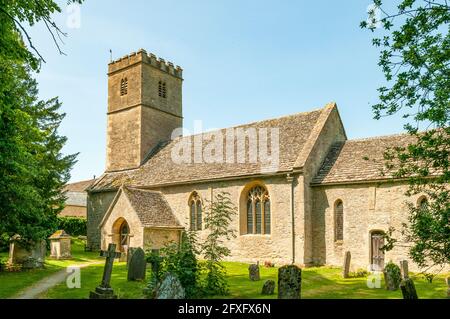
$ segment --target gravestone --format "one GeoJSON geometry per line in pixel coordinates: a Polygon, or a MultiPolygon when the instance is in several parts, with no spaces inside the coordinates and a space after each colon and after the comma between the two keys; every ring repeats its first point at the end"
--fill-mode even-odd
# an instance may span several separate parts
{"type": "Polygon", "coordinates": [[[384,277],[385,281],[385,285],[387,290],[394,291],[398,289],[401,281],[400,269],[397,265],[392,263],[390,267],[386,267],[383,272],[384,277]]]}
{"type": "Polygon", "coordinates": [[[176,276],[169,273],[168,273],[158,288],[156,294],[156,299],[184,299],[185,297],[185,291],[181,284],[179,280],[176,276]]]}
{"type": "Polygon", "coordinates": [[[131,257],[136,250],[138,248],[134,247],[129,247],[127,253],[127,263],[126,268],[128,269],[131,257]]]}
{"type": "Polygon", "coordinates": [[[272,295],[274,293],[275,285],[275,281],[271,280],[266,280],[262,288],[262,290],[261,294],[266,295],[272,295]]]}
{"type": "Polygon", "coordinates": [[[127,277],[128,281],[140,281],[145,279],[146,271],[146,260],[145,253],[142,248],[136,248],[131,256],[128,269],[128,275],[127,277]]]}
{"type": "Polygon", "coordinates": [[[350,269],[351,255],[350,251],[346,251],[345,254],[344,258],[343,271],[342,276],[343,274],[343,278],[349,278],[350,269]]]}
{"type": "Polygon", "coordinates": [[[280,267],[278,271],[278,299],[301,299],[301,269],[295,265],[285,265],[287,266],[280,267]]]}
{"type": "Polygon", "coordinates": [[[411,278],[405,278],[407,279],[403,279],[400,285],[401,291],[402,291],[403,299],[418,299],[418,296],[416,291],[415,286],[411,278]]]}
{"type": "Polygon", "coordinates": [[[71,237],[63,230],[58,230],[53,234],[49,237],[50,243],[50,258],[57,259],[71,259],[71,237]]]}
{"type": "Polygon", "coordinates": [[[117,295],[114,294],[113,290],[110,285],[111,276],[112,272],[114,259],[120,257],[121,253],[115,251],[116,245],[114,244],[109,244],[107,251],[101,251],[101,256],[106,258],[103,274],[102,281],[100,285],[96,287],[95,291],[90,291],[90,299],[117,299],[117,295]]]}
{"type": "Polygon", "coordinates": [[[448,277],[445,279],[447,286],[447,298],[450,298],[450,277],[448,277]]]}
{"type": "Polygon", "coordinates": [[[8,264],[13,265],[21,265],[23,269],[27,269],[42,268],[44,265],[46,253],[46,243],[44,240],[34,243],[30,243],[28,246],[21,242],[21,237],[18,235],[14,235],[10,241],[10,246],[8,264]]]}
{"type": "Polygon", "coordinates": [[[255,264],[250,264],[248,268],[249,272],[249,279],[253,281],[257,281],[260,280],[260,274],[259,263],[255,264]]]}
{"type": "Polygon", "coordinates": [[[408,261],[406,260],[401,260],[400,263],[401,278],[404,279],[409,278],[408,261]]]}

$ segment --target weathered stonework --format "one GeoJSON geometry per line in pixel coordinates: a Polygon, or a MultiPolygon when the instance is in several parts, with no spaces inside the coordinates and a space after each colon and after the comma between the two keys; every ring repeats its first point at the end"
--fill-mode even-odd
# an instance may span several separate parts
{"type": "MultiPolygon", "coordinates": [[[[168,242],[179,242],[182,227],[189,230],[190,224],[189,198],[194,191],[198,194],[206,208],[217,192],[227,192],[237,211],[230,224],[236,236],[225,243],[231,251],[228,260],[254,263],[272,262],[278,266],[294,263],[298,265],[342,265],[345,251],[350,251],[352,271],[371,265],[371,231],[387,231],[391,226],[399,231],[407,220],[406,200],[417,201],[416,197],[407,198],[404,194],[408,185],[398,182],[388,182],[388,176],[380,176],[380,170],[383,166],[383,152],[387,146],[406,145],[411,141],[411,136],[403,135],[348,141],[335,103],[328,104],[322,109],[244,125],[239,128],[279,128],[280,160],[278,170],[268,174],[262,173],[260,163],[174,163],[171,156],[172,146],[180,140],[168,141],[173,130],[182,126],[182,69],[141,50],[109,64],[107,168],[105,173],[88,189],[88,246],[94,249],[106,248],[109,243],[118,241],[117,225],[124,220],[128,223],[130,230],[129,246],[147,249],[159,249],[168,242]],[[265,186],[270,197],[271,234],[247,234],[246,213],[248,191],[255,185],[265,186]],[[165,210],[155,210],[151,200],[139,209],[119,195],[114,201],[117,192],[129,187],[142,192],[147,190],[160,192],[160,202],[164,202],[165,210]],[[334,208],[337,200],[343,201],[343,240],[335,241],[335,219],[334,208]],[[170,225],[152,226],[157,217],[170,210],[170,225]],[[160,83],[165,82],[165,97],[159,96],[160,83]],[[121,94],[123,83],[127,79],[127,94],[121,94]]],[[[384,262],[408,260],[407,248],[397,247],[384,255],[384,262]]],[[[201,242],[208,235],[204,229],[197,231],[201,242]]],[[[416,265],[411,262],[411,271],[418,270],[416,265]]]]}

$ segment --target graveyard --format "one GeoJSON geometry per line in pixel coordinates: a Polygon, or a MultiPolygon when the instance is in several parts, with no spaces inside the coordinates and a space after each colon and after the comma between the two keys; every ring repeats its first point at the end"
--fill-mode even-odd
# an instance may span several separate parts
{"type": "MultiPolygon", "coordinates": [[[[100,257],[99,252],[85,252],[82,239],[72,238],[72,259],[52,259],[49,252],[43,268],[13,272],[0,272],[0,298],[16,298],[24,291],[38,282],[60,271],[64,271],[67,266],[89,264],[81,269],[81,288],[68,288],[65,281],[58,284],[35,297],[43,299],[87,299],[101,282],[105,266],[105,257],[100,257]]],[[[380,288],[367,288],[367,273],[349,273],[348,278],[343,278],[342,267],[312,267],[301,269],[301,298],[324,299],[399,299],[403,297],[400,289],[390,291],[385,288],[384,278],[380,277],[380,288]]],[[[227,274],[226,278],[229,285],[229,294],[225,296],[218,296],[213,298],[241,299],[246,298],[254,299],[271,298],[277,298],[277,287],[276,283],[274,293],[266,296],[260,292],[266,280],[272,280],[277,283],[278,277],[278,266],[270,267],[259,265],[259,276],[249,279],[249,264],[234,262],[223,262],[226,268],[227,274]]],[[[143,289],[147,286],[151,273],[151,266],[146,267],[145,281],[128,281],[127,261],[120,261],[116,257],[111,272],[110,285],[118,299],[144,299],[143,289]]],[[[418,296],[422,299],[431,298],[436,299],[445,298],[447,294],[447,287],[445,279],[448,274],[441,274],[435,277],[431,283],[427,282],[423,275],[410,273],[410,277],[413,278],[418,296]]],[[[4,252],[0,257],[5,257],[4,252]]]]}

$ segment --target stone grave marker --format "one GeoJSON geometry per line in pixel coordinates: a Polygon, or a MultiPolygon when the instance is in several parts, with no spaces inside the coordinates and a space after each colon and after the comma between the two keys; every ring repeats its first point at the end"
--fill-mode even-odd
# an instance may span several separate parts
{"type": "Polygon", "coordinates": [[[301,269],[295,265],[285,265],[287,266],[280,267],[278,271],[278,299],[301,299],[301,269]]]}
{"type": "Polygon", "coordinates": [[[344,258],[343,271],[342,276],[343,274],[343,278],[349,278],[350,269],[351,255],[350,251],[346,251],[345,254],[344,258]]]}
{"type": "Polygon", "coordinates": [[[259,262],[256,264],[250,264],[248,268],[249,272],[249,279],[253,281],[257,281],[260,280],[260,275],[259,262]]]}
{"type": "Polygon", "coordinates": [[[10,246],[8,264],[15,265],[21,265],[25,269],[43,268],[46,254],[46,242],[43,240],[29,245],[25,245],[21,242],[21,238],[18,234],[10,238],[10,246]]]}
{"type": "Polygon", "coordinates": [[[411,278],[406,278],[405,280],[404,278],[400,284],[401,292],[402,290],[403,299],[418,299],[418,296],[416,291],[415,286],[411,278]]]}
{"type": "Polygon", "coordinates": [[[142,248],[137,248],[133,253],[130,259],[128,270],[128,275],[127,277],[128,281],[140,281],[145,279],[146,271],[146,264],[147,264],[146,260],[145,253],[142,248]]]}
{"type": "Polygon", "coordinates": [[[110,285],[111,276],[112,272],[114,259],[120,257],[121,253],[115,251],[117,245],[113,244],[109,244],[107,251],[102,251],[101,256],[106,258],[103,274],[102,281],[100,285],[96,287],[95,291],[90,291],[90,299],[117,299],[117,295],[114,294],[113,290],[110,285]]]}
{"type": "Polygon", "coordinates": [[[275,285],[275,281],[271,280],[266,280],[262,288],[262,290],[261,294],[266,295],[272,295],[274,293],[275,285]]]}
{"type": "Polygon", "coordinates": [[[128,269],[131,257],[136,250],[138,248],[134,247],[129,247],[127,253],[127,261],[126,268],[128,269]]]}
{"type": "Polygon", "coordinates": [[[64,230],[58,230],[53,234],[49,237],[50,243],[50,258],[57,259],[71,259],[71,236],[67,234],[64,230]]]}
{"type": "Polygon", "coordinates": [[[408,261],[406,260],[401,260],[400,263],[401,278],[404,279],[409,278],[408,263],[408,261]]]}
{"type": "Polygon", "coordinates": [[[158,288],[156,294],[156,299],[184,299],[185,297],[185,291],[180,282],[178,278],[174,275],[170,273],[168,273],[165,277],[161,284],[158,288]]]}

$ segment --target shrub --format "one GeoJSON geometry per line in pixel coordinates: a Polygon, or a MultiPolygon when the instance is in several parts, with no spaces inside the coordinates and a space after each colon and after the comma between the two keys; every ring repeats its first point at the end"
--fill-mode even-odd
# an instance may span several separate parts
{"type": "Polygon", "coordinates": [[[191,232],[183,232],[182,236],[181,245],[173,242],[167,244],[159,251],[153,251],[148,253],[147,257],[147,261],[152,264],[152,273],[149,284],[147,288],[147,295],[151,298],[155,297],[156,290],[161,280],[165,274],[170,273],[176,276],[185,290],[186,298],[194,298],[200,296],[200,291],[198,285],[199,268],[196,257],[196,240],[195,233],[191,232]]]}
{"type": "Polygon", "coordinates": [[[230,251],[223,243],[224,239],[229,240],[235,236],[234,232],[230,227],[230,223],[236,212],[236,208],[231,201],[227,192],[220,192],[214,196],[214,201],[209,206],[204,220],[205,224],[205,229],[209,231],[208,235],[204,243],[202,243],[201,249],[205,258],[204,268],[206,272],[205,280],[203,290],[208,295],[226,295],[228,292],[228,285],[226,281],[226,271],[221,262],[223,258],[230,255],[230,251]]]}
{"type": "Polygon", "coordinates": [[[2,272],[6,270],[6,265],[7,261],[6,258],[0,258],[0,272],[2,272]]]}
{"type": "Polygon", "coordinates": [[[58,217],[58,229],[62,229],[66,231],[69,235],[74,236],[86,236],[87,234],[87,220],[83,218],[77,217],[58,217]]]}
{"type": "Polygon", "coordinates": [[[366,276],[370,273],[367,270],[363,269],[358,269],[354,272],[350,272],[349,275],[350,278],[361,278],[368,277],[366,276]]]}

